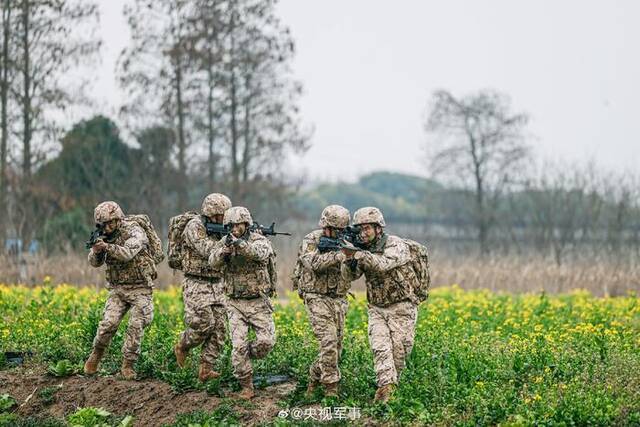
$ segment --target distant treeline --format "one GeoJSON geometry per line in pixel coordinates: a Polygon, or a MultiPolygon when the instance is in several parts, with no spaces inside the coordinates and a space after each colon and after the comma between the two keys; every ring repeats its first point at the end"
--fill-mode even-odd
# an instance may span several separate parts
{"type": "MultiPolygon", "coordinates": [[[[526,181],[492,199],[490,215],[489,251],[500,253],[527,253],[534,250],[544,255],[551,255],[559,265],[568,255],[587,256],[606,254],[617,256],[640,253],[640,209],[639,188],[630,176],[613,176],[597,172],[592,165],[585,168],[575,167],[564,169],[547,165],[538,178],[526,181]]],[[[443,185],[431,179],[391,172],[375,172],[363,176],[355,183],[324,183],[302,193],[296,199],[296,207],[311,218],[329,203],[341,204],[353,211],[361,206],[375,205],[382,209],[390,226],[419,229],[422,236],[464,243],[468,249],[477,238],[475,193],[471,190],[460,189],[443,185]]]]}

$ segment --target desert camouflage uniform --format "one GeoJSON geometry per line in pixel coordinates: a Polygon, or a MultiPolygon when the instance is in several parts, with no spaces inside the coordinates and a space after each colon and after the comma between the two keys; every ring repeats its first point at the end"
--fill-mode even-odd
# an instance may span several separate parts
{"type": "Polygon", "coordinates": [[[132,221],[122,220],[119,228],[104,242],[109,243],[107,250],[98,254],[91,250],[88,256],[88,261],[94,268],[106,264],[106,279],[108,283],[109,295],[104,309],[103,318],[99,324],[93,345],[97,349],[104,349],[108,346],[120,323],[125,314],[130,310],[130,316],[125,341],[122,348],[124,360],[136,361],[139,355],[141,343],[145,329],[151,322],[153,318],[153,301],[152,296],[153,280],[158,276],[155,265],[149,254],[147,235],[139,225],[132,221]]]}
{"type": "Polygon", "coordinates": [[[412,349],[414,340],[418,301],[413,293],[411,284],[416,280],[415,273],[408,263],[411,261],[409,247],[397,236],[382,234],[368,250],[356,253],[357,263],[342,262],[341,271],[344,280],[355,280],[364,274],[366,281],[368,305],[368,335],[373,354],[378,387],[398,383],[399,376],[412,349]]]}
{"type": "Polygon", "coordinates": [[[268,239],[260,234],[247,231],[234,246],[234,254],[224,254],[225,243],[224,239],[217,242],[209,259],[211,267],[223,271],[225,293],[227,297],[226,306],[232,344],[232,363],[235,377],[241,381],[251,378],[253,371],[250,359],[264,358],[271,350],[275,343],[275,326],[272,315],[273,307],[266,293],[271,286],[267,266],[268,258],[273,255],[273,249],[268,239]],[[249,328],[253,329],[256,335],[256,341],[248,341],[249,328]]]}
{"type": "Polygon", "coordinates": [[[213,365],[224,345],[226,333],[226,317],[225,300],[222,286],[221,273],[211,268],[208,262],[208,258],[216,243],[220,239],[217,235],[208,236],[201,216],[189,221],[183,233],[184,244],[183,267],[184,276],[183,283],[184,319],[187,329],[181,334],[180,345],[183,349],[188,350],[202,344],[201,361],[213,365]]]}
{"type": "Polygon", "coordinates": [[[323,230],[315,230],[304,237],[299,254],[299,265],[303,266],[302,271],[296,271],[298,292],[304,299],[310,321],[315,335],[319,344],[319,355],[310,367],[310,381],[319,382],[326,384],[338,382],[341,378],[340,371],[338,365],[342,349],[342,343],[344,332],[345,317],[348,309],[347,293],[350,288],[351,282],[342,278],[340,268],[341,262],[344,256],[340,251],[321,253],[317,249],[323,230]]]}

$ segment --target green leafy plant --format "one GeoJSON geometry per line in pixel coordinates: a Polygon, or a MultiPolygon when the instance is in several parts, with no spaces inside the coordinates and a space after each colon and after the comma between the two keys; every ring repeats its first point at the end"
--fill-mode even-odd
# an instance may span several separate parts
{"type": "Polygon", "coordinates": [[[203,427],[226,426],[231,426],[240,425],[238,415],[229,402],[223,402],[213,412],[197,411],[178,415],[174,427],[203,427]]]}
{"type": "Polygon", "coordinates": [[[133,427],[134,416],[129,415],[122,419],[122,420],[118,425],[118,427],[133,427]]]}
{"type": "Polygon", "coordinates": [[[1,395],[0,396],[0,413],[8,412],[12,408],[16,405],[16,403],[15,399],[8,394],[3,394],[1,395]]]}
{"type": "Polygon", "coordinates": [[[49,405],[54,402],[55,398],[55,395],[57,392],[61,387],[61,385],[57,386],[52,386],[46,387],[42,389],[38,392],[38,396],[40,397],[42,401],[45,405],[49,405]]]}
{"type": "Polygon", "coordinates": [[[19,421],[19,417],[17,415],[9,413],[0,413],[0,427],[13,427],[17,425],[19,421]]]}
{"type": "Polygon", "coordinates": [[[84,408],[80,408],[72,414],[68,415],[67,418],[68,423],[73,427],[109,427],[107,421],[111,414],[111,413],[102,408],[88,407],[84,408]]]}
{"type": "Polygon", "coordinates": [[[66,377],[75,374],[77,371],[77,366],[73,364],[68,360],[64,359],[65,360],[61,360],[54,364],[49,366],[48,372],[52,375],[58,377],[66,377]]]}

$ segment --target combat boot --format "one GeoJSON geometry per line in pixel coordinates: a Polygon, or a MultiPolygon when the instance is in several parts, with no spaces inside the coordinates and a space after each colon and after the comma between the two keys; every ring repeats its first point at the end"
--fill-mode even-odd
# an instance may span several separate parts
{"type": "Polygon", "coordinates": [[[177,363],[180,368],[184,368],[185,364],[186,358],[188,355],[188,350],[182,348],[180,341],[174,347],[174,355],[175,353],[177,363]]]}
{"type": "Polygon", "coordinates": [[[336,382],[332,383],[328,383],[324,384],[324,393],[325,397],[338,397],[338,388],[339,382],[336,382]]]}
{"type": "Polygon", "coordinates": [[[240,392],[238,393],[237,397],[242,399],[249,400],[255,396],[254,391],[252,378],[250,375],[250,377],[240,380],[239,381],[242,388],[240,392]]]}
{"type": "Polygon", "coordinates": [[[387,384],[378,388],[375,394],[374,402],[375,401],[376,402],[387,403],[391,397],[395,389],[395,384],[387,384]]]}
{"type": "Polygon", "coordinates": [[[198,377],[200,381],[204,383],[205,382],[210,379],[215,379],[221,376],[220,375],[217,371],[212,370],[212,368],[210,364],[206,362],[201,362],[199,368],[199,372],[198,377]]]}
{"type": "Polygon", "coordinates": [[[84,373],[88,375],[92,375],[96,373],[100,362],[102,358],[104,353],[104,349],[94,348],[91,353],[89,357],[86,361],[84,367],[84,373]]]}
{"type": "Polygon", "coordinates": [[[136,378],[136,374],[133,368],[133,366],[135,362],[131,360],[123,359],[122,365],[121,368],[121,374],[123,378],[129,380],[133,380],[136,378]]]}
{"type": "Polygon", "coordinates": [[[309,397],[311,397],[312,396],[319,385],[320,384],[317,380],[313,379],[310,378],[309,381],[306,392],[306,396],[309,397]]]}

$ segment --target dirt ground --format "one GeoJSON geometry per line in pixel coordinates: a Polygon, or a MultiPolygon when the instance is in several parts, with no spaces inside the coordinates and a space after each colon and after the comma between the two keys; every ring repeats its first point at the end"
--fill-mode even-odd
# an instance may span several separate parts
{"type": "MultiPolygon", "coordinates": [[[[19,368],[0,372],[0,394],[8,393],[16,400],[19,406],[14,412],[23,417],[53,417],[61,419],[81,407],[101,407],[116,415],[134,415],[134,426],[157,426],[173,423],[178,414],[201,410],[209,412],[214,411],[224,400],[201,391],[192,391],[179,394],[172,391],[169,385],[158,380],[148,379],[137,381],[128,381],[113,377],[86,377],[78,375],[66,378],[58,378],[47,375],[43,368],[19,368]],[[51,386],[59,387],[52,402],[46,404],[37,392],[51,386]]],[[[233,400],[232,404],[243,425],[253,425],[276,418],[280,408],[278,402],[296,388],[294,382],[288,382],[256,390],[256,396],[249,405],[233,400]]]]}

